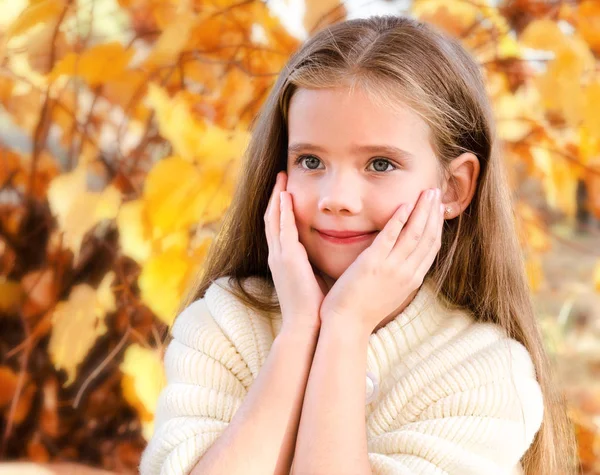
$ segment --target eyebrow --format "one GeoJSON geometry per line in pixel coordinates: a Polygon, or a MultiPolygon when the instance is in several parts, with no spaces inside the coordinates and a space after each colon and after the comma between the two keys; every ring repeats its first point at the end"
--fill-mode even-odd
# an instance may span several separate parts
{"type": "MultiPolygon", "coordinates": [[[[356,145],[351,148],[352,153],[380,153],[390,155],[394,155],[400,158],[408,160],[415,159],[414,155],[407,151],[391,145],[364,145],[356,146],[356,145]]],[[[326,149],[320,146],[308,143],[300,142],[302,143],[295,143],[288,146],[288,153],[296,153],[302,151],[314,151],[324,153],[326,153],[326,149]]]]}

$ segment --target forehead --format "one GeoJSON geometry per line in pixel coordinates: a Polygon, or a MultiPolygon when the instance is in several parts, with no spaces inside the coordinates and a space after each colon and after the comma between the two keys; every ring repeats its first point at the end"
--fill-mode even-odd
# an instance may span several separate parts
{"type": "Polygon", "coordinates": [[[288,133],[290,141],[308,141],[334,144],[338,142],[345,143],[349,140],[360,143],[387,143],[391,145],[407,145],[408,143],[429,142],[429,127],[417,114],[407,107],[395,103],[393,108],[375,100],[361,88],[340,87],[327,89],[298,89],[291,98],[288,113],[288,133]]]}

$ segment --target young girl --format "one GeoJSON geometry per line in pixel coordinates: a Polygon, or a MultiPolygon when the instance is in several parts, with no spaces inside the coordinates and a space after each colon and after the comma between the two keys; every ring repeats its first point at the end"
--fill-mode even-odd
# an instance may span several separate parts
{"type": "Polygon", "coordinates": [[[573,435],[538,332],[516,232],[510,195],[495,137],[492,113],[478,66],[458,42],[417,21],[399,17],[373,17],[339,23],[314,35],[293,56],[280,75],[257,120],[236,194],[197,284],[175,321],[165,359],[168,383],[159,400],[153,437],[141,458],[141,474],[485,474],[574,474],[573,435]]]}

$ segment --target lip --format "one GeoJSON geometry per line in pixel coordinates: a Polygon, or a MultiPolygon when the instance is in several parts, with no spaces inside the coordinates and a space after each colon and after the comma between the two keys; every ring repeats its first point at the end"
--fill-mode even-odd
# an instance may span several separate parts
{"type": "Polygon", "coordinates": [[[315,229],[320,233],[332,237],[344,239],[342,238],[350,238],[365,235],[371,234],[375,231],[341,231],[322,229],[315,229]]]}
{"type": "Polygon", "coordinates": [[[366,232],[368,233],[360,232],[344,231],[344,232],[327,230],[319,231],[321,230],[316,230],[319,236],[324,240],[332,243],[341,244],[350,244],[364,241],[369,239],[377,233],[375,232],[366,232]],[[329,234],[329,233],[336,234],[335,236],[329,234]]]}

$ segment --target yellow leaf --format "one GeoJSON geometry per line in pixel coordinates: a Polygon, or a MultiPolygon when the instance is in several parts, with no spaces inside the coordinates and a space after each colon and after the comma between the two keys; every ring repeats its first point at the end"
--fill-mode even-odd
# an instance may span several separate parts
{"type": "Polygon", "coordinates": [[[164,252],[170,249],[176,249],[183,252],[187,251],[190,241],[189,235],[189,231],[185,230],[181,230],[169,234],[154,242],[157,252],[164,252]]]}
{"type": "Polygon", "coordinates": [[[600,109],[600,80],[596,80],[584,88],[584,93],[585,98],[583,116],[583,127],[592,135],[597,139],[600,139],[600,115],[598,112],[600,109]]]}
{"type": "Polygon", "coordinates": [[[453,0],[414,0],[412,8],[413,14],[421,20],[429,22],[439,27],[454,36],[459,38],[463,36],[470,27],[474,24],[481,12],[480,8],[468,2],[453,0]]]}
{"type": "Polygon", "coordinates": [[[600,53],[600,3],[596,0],[582,0],[578,7],[576,15],[576,22],[577,28],[592,49],[599,53],[600,53]]]}
{"type": "Polygon", "coordinates": [[[518,203],[517,208],[518,219],[517,219],[520,241],[530,250],[536,253],[542,253],[551,249],[551,243],[547,231],[545,230],[543,221],[532,207],[523,203],[518,203]]]}
{"type": "Polygon", "coordinates": [[[557,52],[565,47],[567,41],[567,37],[561,30],[557,23],[549,19],[544,18],[531,21],[520,35],[520,40],[522,45],[533,49],[546,50],[557,52]]]}
{"type": "Polygon", "coordinates": [[[542,174],[542,183],[548,204],[553,208],[561,211],[570,216],[574,216],[576,211],[576,190],[578,177],[576,168],[572,166],[563,158],[557,155],[553,157],[548,149],[538,146],[532,146],[531,151],[536,167],[542,174]]]}
{"type": "Polygon", "coordinates": [[[327,26],[344,20],[347,14],[347,11],[343,3],[338,0],[305,0],[305,11],[303,21],[305,29],[309,34],[319,30],[327,26]]]}
{"type": "Polygon", "coordinates": [[[201,136],[199,146],[196,151],[197,161],[202,164],[203,169],[212,168],[223,170],[229,167],[237,168],[249,142],[250,134],[243,130],[237,129],[230,131],[222,129],[212,124],[206,124],[206,128],[201,136]]]}
{"type": "Polygon", "coordinates": [[[573,49],[562,49],[557,53],[557,57],[549,63],[546,73],[535,79],[534,83],[537,85],[543,100],[543,104],[547,110],[561,112],[570,125],[578,126],[582,117],[585,98],[581,85],[581,77],[585,70],[585,63],[573,49]]]}
{"type": "Polygon", "coordinates": [[[221,218],[230,203],[237,171],[234,167],[224,171],[212,167],[202,171],[200,167],[179,157],[169,157],[158,162],[148,174],[144,186],[144,194],[143,198],[146,204],[147,215],[151,224],[152,234],[152,239],[157,239],[173,232],[189,229],[191,225],[200,223],[213,222],[221,218]]]}
{"type": "Polygon", "coordinates": [[[133,259],[140,264],[147,260],[151,251],[151,246],[149,230],[149,223],[145,215],[144,208],[144,204],[142,200],[136,200],[125,203],[121,207],[117,216],[117,225],[119,232],[119,239],[122,252],[133,259]]]}
{"type": "Polygon", "coordinates": [[[544,280],[544,274],[540,256],[531,256],[525,260],[525,264],[526,272],[531,290],[535,292],[539,291],[544,280]]]}
{"type": "Polygon", "coordinates": [[[148,113],[147,108],[143,107],[142,100],[145,94],[147,74],[141,71],[127,69],[120,75],[110,80],[105,81],[103,85],[103,96],[113,103],[122,107],[126,115],[128,115],[139,120],[145,120],[148,113]]]}
{"type": "Polygon", "coordinates": [[[507,92],[500,95],[494,100],[495,112],[497,116],[498,130],[500,137],[504,140],[516,142],[522,139],[530,133],[533,128],[536,121],[541,119],[541,101],[536,89],[532,87],[523,86],[514,94],[507,92]]]}
{"type": "Polygon", "coordinates": [[[148,98],[157,115],[161,135],[170,141],[177,155],[182,158],[202,165],[201,170],[206,172],[209,168],[218,170],[221,175],[227,170],[229,174],[235,175],[242,157],[248,145],[250,138],[250,133],[240,128],[232,130],[225,130],[213,124],[196,119],[190,110],[190,106],[183,92],[178,93],[173,99],[169,98],[165,91],[157,86],[150,85],[148,98]]]}
{"type": "Polygon", "coordinates": [[[584,125],[583,125],[577,129],[578,137],[579,152],[582,164],[588,164],[593,159],[600,156],[600,133],[599,135],[595,129],[593,133],[584,125]]]}
{"type": "Polygon", "coordinates": [[[64,234],[64,241],[66,246],[73,251],[76,260],[78,259],[82,241],[86,233],[99,222],[105,219],[112,219],[116,217],[121,201],[121,196],[119,190],[113,186],[108,186],[103,192],[88,192],[86,188],[86,165],[80,163],[73,172],[58,176],[50,184],[48,191],[48,200],[50,208],[57,219],[59,227],[64,234]]]}
{"type": "Polygon", "coordinates": [[[32,3],[28,6],[10,26],[8,30],[7,37],[9,38],[23,34],[31,28],[39,23],[46,22],[50,22],[57,17],[62,12],[65,7],[65,0],[43,0],[38,2],[32,3]]]}
{"type": "Polygon", "coordinates": [[[193,116],[185,100],[183,95],[180,94],[171,99],[165,91],[156,85],[150,84],[148,92],[148,97],[151,107],[155,109],[160,132],[163,137],[170,141],[176,153],[184,158],[193,159],[195,152],[198,147],[201,135],[204,130],[204,124],[193,116]]]}
{"type": "Polygon", "coordinates": [[[204,268],[202,267],[212,241],[212,236],[208,236],[203,238],[199,238],[200,242],[195,248],[192,243],[192,252],[188,259],[189,264],[187,273],[184,279],[182,286],[183,291],[182,295],[186,293],[197,279],[201,278],[204,272],[204,268]]]}
{"type": "Polygon", "coordinates": [[[79,55],[74,53],[69,53],[60,61],[56,64],[51,72],[47,77],[48,82],[53,82],[59,77],[63,75],[74,76],[81,76],[91,88],[119,78],[125,71],[133,55],[133,51],[131,48],[127,50],[118,42],[99,44],[88,49],[79,55]]]}
{"type": "Polygon", "coordinates": [[[84,359],[96,341],[98,337],[106,333],[107,329],[104,320],[107,313],[115,310],[116,306],[114,296],[109,289],[116,275],[112,271],[107,273],[97,290],[86,284],[80,284],[73,287],[67,301],[58,302],[52,314],[52,330],[48,347],[48,352],[56,370],[65,370],[67,374],[67,379],[63,386],[68,386],[75,381],[78,366],[84,359]]]}
{"type": "Polygon", "coordinates": [[[199,120],[192,114],[187,95],[182,91],[171,99],[164,90],[153,84],[149,86],[148,97],[151,106],[155,109],[161,135],[171,143],[177,155],[191,161],[202,161],[204,166],[224,168],[231,161],[240,161],[249,141],[250,135],[247,131],[237,128],[231,131],[222,129],[213,124],[199,120]]]}
{"type": "Polygon", "coordinates": [[[190,263],[187,254],[178,248],[171,248],[163,253],[150,257],[143,265],[138,281],[142,299],[157,316],[161,320],[169,325],[173,322],[178,307],[182,298],[187,274],[190,263]]]}
{"type": "Polygon", "coordinates": [[[126,349],[120,368],[123,373],[122,388],[124,398],[130,405],[136,409],[142,422],[144,438],[149,441],[153,432],[153,417],[161,390],[165,387],[166,379],[162,362],[162,356],[159,351],[145,348],[135,342],[126,349]]]}
{"type": "Polygon", "coordinates": [[[188,13],[178,15],[174,22],[169,23],[156,42],[149,56],[146,61],[146,67],[151,68],[174,64],[178,61],[180,53],[183,51],[189,39],[191,31],[197,21],[196,17],[188,13]]]}

